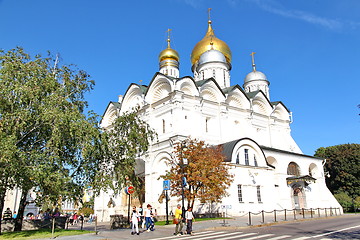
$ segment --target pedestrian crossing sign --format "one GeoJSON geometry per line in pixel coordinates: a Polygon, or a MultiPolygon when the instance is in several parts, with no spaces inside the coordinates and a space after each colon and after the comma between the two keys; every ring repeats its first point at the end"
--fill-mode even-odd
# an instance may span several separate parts
{"type": "Polygon", "coordinates": [[[163,183],[163,190],[170,190],[170,180],[164,180],[163,183]]]}

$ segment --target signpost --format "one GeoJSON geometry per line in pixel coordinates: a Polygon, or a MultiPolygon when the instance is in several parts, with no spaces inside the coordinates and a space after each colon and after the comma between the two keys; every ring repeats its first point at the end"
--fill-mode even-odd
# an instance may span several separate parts
{"type": "Polygon", "coordinates": [[[131,197],[131,193],[132,195],[135,191],[134,187],[133,186],[129,186],[125,188],[125,193],[129,196],[128,205],[128,222],[130,225],[130,213],[131,197]]]}
{"type": "Polygon", "coordinates": [[[224,216],[223,222],[223,226],[227,226],[226,217],[227,219],[227,209],[232,209],[232,205],[221,205],[221,208],[226,210],[225,211],[224,213],[223,211],[223,218],[224,216]]]}
{"type": "Polygon", "coordinates": [[[165,191],[166,205],[166,225],[170,224],[169,223],[168,216],[168,192],[166,191],[170,190],[170,180],[164,180],[163,183],[163,190],[165,191]]]}

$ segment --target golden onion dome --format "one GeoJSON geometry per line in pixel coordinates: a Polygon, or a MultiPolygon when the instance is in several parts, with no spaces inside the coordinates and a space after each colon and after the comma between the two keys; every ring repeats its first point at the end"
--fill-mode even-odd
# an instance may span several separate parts
{"type": "Polygon", "coordinates": [[[180,58],[178,52],[170,47],[170,40],[168,37],[167,43],[168,41],[168,45],[167,48],[160,52],[159,57],[159,62],[161,62],[168,59],[172,60],[179,61],[180,58]]]}
{"type": "Polygon", "coordinates": [[[207,51],[212,49],[220,51],[225,57],[228,63],[231,63],[231,60],[232,56],[231,51],[227,44],[223,41],[217,38],[216,37],[212,28],[211,24],[211,20],[209,20],[208,23],[208,29],[206,34],[204,38],[196,44],[191,54],[191,62],[193,66],[199,59],[202,54],[207,51]]]}

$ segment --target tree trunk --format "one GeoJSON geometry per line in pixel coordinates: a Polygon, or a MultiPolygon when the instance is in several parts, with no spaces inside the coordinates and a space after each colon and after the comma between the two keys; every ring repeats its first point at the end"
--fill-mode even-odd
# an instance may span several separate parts
{"type": "Polygon", "coordinates": [[[26,201],[28,190],[22,190],[22,193],[19,205],[19,210],[18,208],[17,216],[15,220],[15,224],[14,231],[21,231],[22,229],[23,217],[26,205],[27,205],[27,201],[26,201]]]}
{"type": "Polygon", "coordinates": [[[2,187],[0,189],[0,235],[2,234],[1,229],[1,223],[2,215],[4,207],[5,196],[6,192],[6,188],[2,187]]]}

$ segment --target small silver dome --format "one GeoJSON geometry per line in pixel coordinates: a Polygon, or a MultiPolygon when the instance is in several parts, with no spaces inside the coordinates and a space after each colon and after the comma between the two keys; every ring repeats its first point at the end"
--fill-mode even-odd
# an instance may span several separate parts
{"type": "Polygon", "coordinates": [[[213,49],[205,52],[201,55],[199,61],[199,65],[210,62],[222,62],[226,63],[226,59],[224,55],[219,51],[217,50],[213,50],[213,49]]]}
{"type": "Polygon", "coordinates": [[[248,74],[247,75],[244,80],[244,84],[245,83],[252,81],[259,80],[263,80],[268,81],[266,75],[263,73],[259,71],[255,71],[257,70],[253,71],[248,74]]]}

